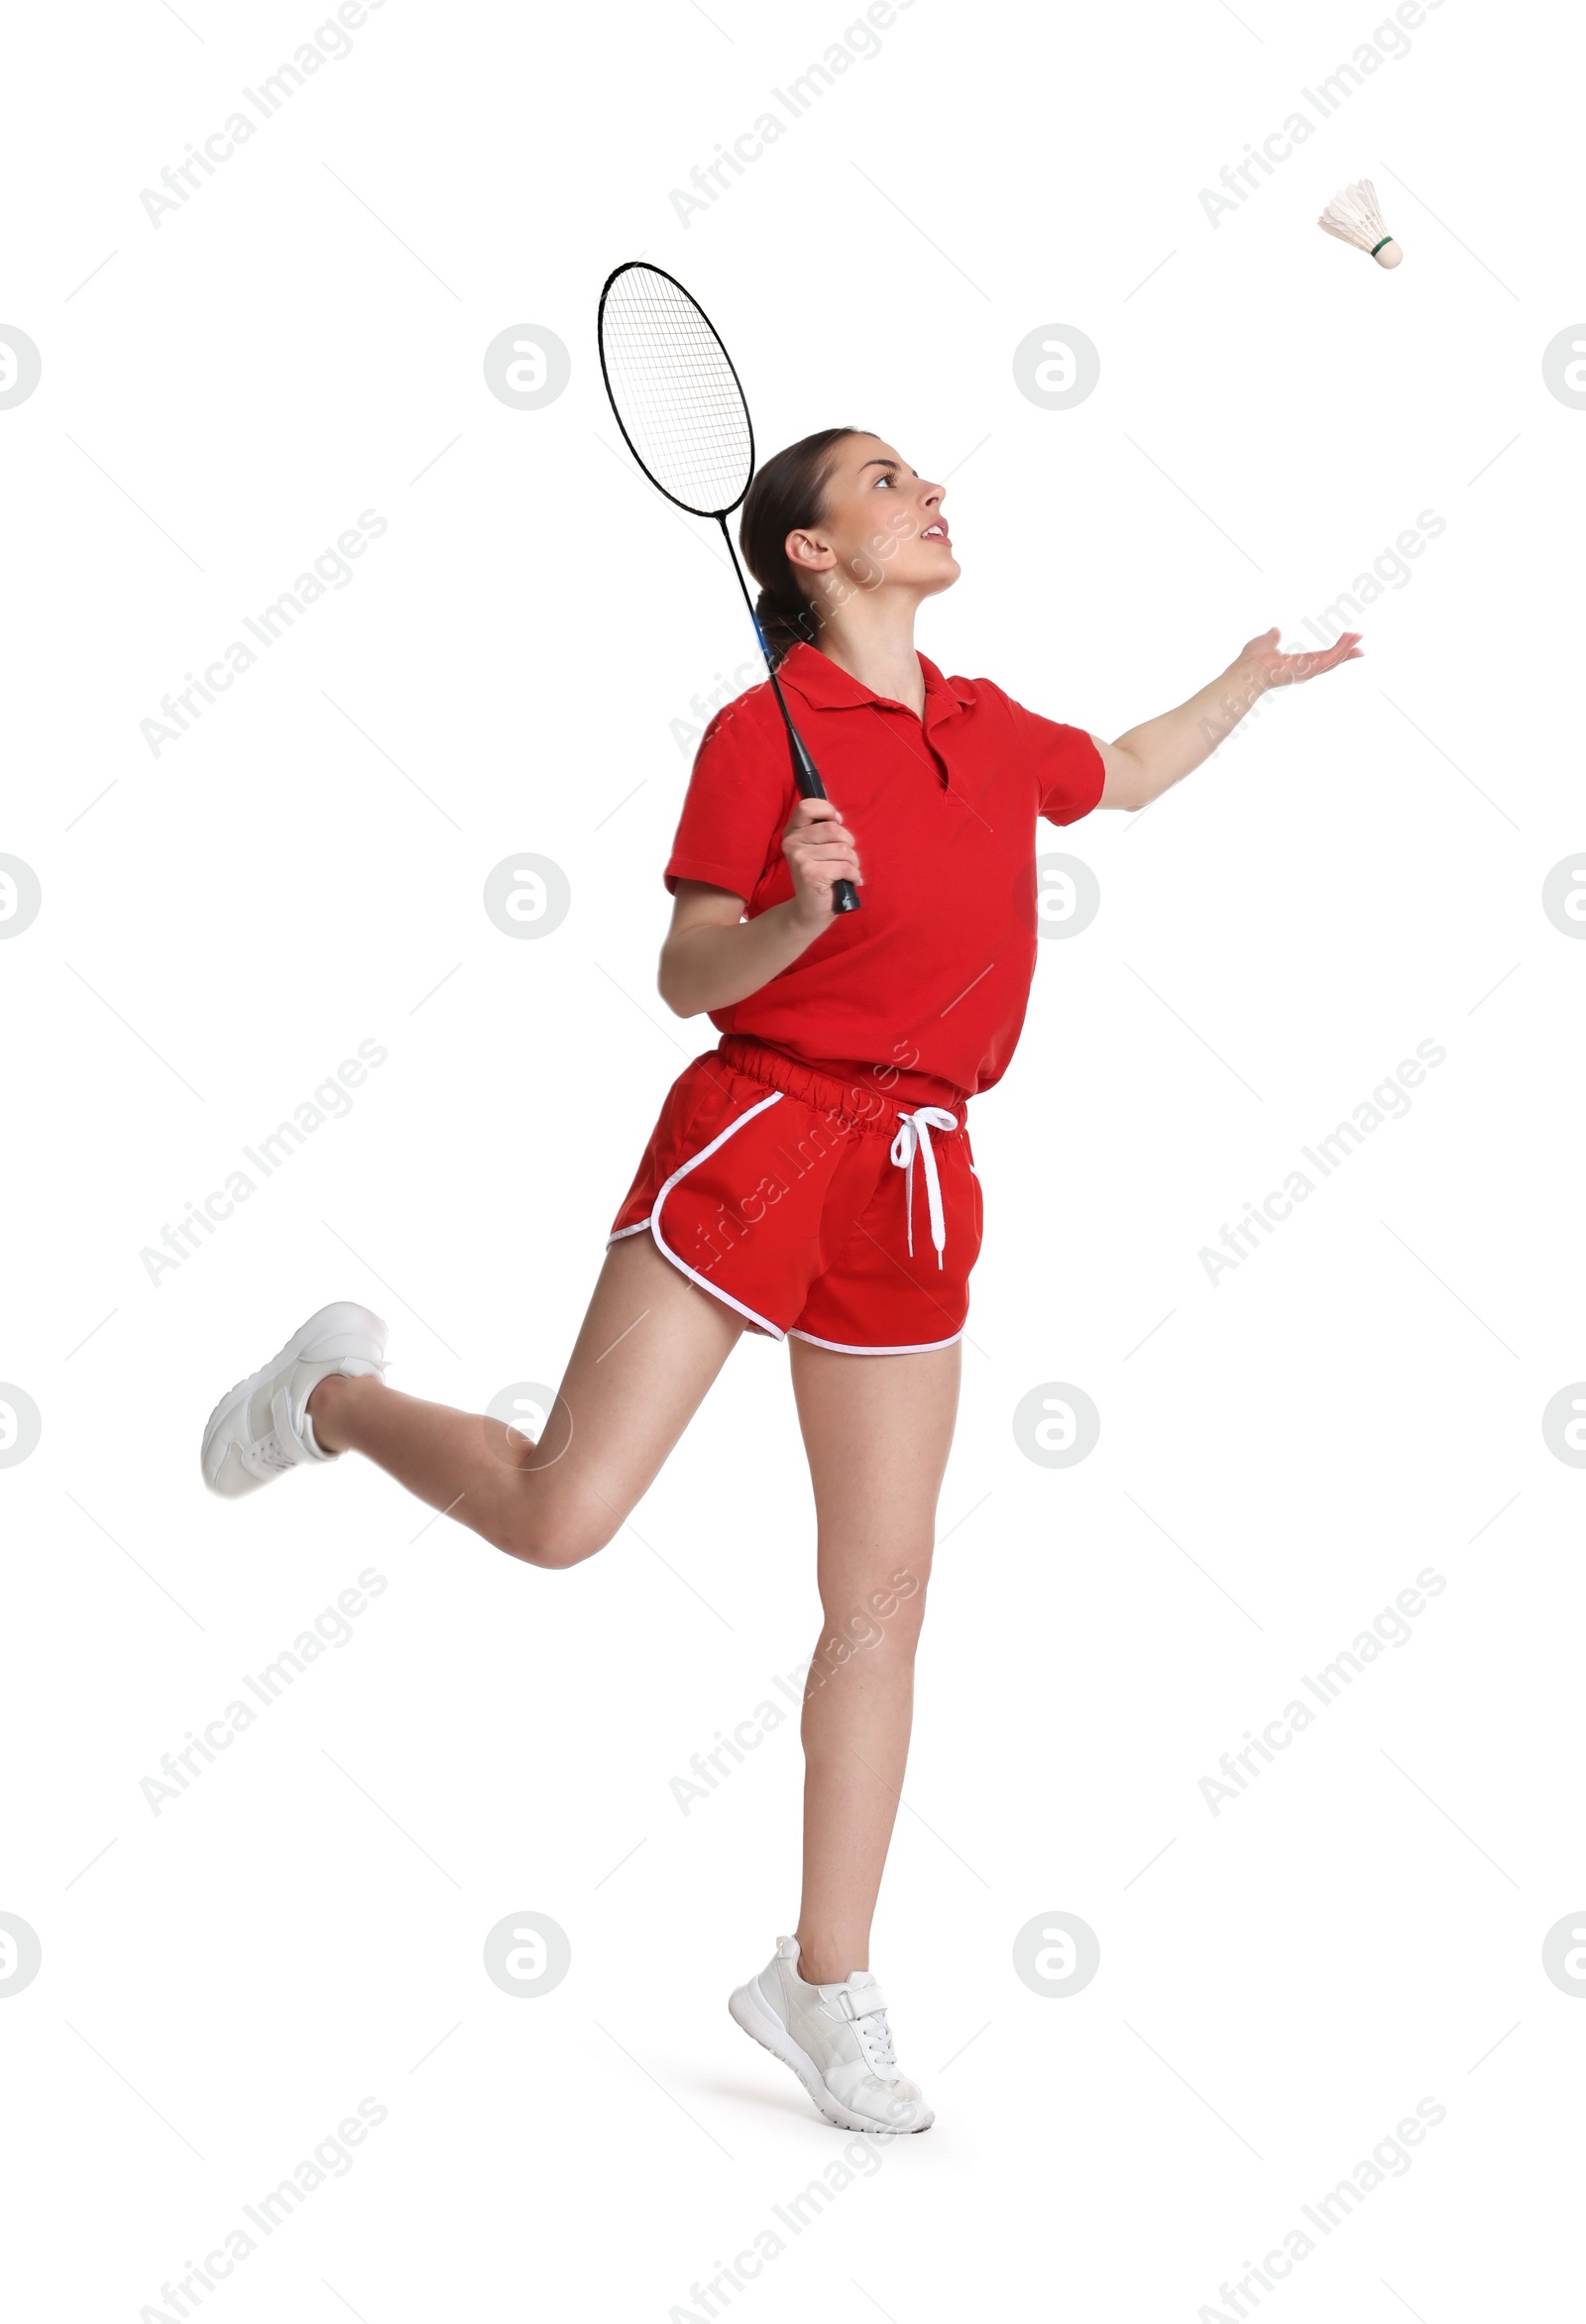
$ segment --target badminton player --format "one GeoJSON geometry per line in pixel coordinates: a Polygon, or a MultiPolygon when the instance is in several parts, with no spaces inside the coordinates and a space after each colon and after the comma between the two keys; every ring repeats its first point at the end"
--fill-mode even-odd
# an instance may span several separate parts
{"type": "Polygon", "coordinates": [[[659,964],[659,993],[680,1018],[708,1017],[720,1038],[674,1083],[615,1223],[593,1297],[538,1442],[497,1421],[417,1399],[385,1385],[386,1325],[351,1302],[325,1308],[215,1409],[202,1444],[206,1482],[229,1496],[355,1450],[510,1556],[543,1569],[568,1569],[602,1550],[642,1496],[743,1332],[785,1340],[818,1517],[817,1578],[823,1617],[802,1712],[806,1763],[802,1900],[796,1929],[730,2001],[736,2022],[796,2070],[825,2119],[849,2131],[918,2132],[934,2119],[921,2089],[900,2069],[868,1939],[910,1743],[915,1649],[927,1601],[937,1501],[955,1424],[963,1331],[984,1215],[967,1123],[972,1099],[1003,1076],[1019,1037],[1036,959],[1035,843],[1038,817],[1066,827],[1099,807],[1140,811],[1197,766],[1263,695],[1357,657],[1358,632],[1320,652],[1283,654],[1271,629],[1191,699],[1109,741],[1022,707],[987,679],[947,678],[914,647],[917,610],[960,578],[943,493],[872,433],[830,428],[787,448],[758,471],[743,507],[739,536],[788,704],[831,797],[800,799],[770,686],[756,685],[718,714],[700,745],[665,878],[674,906],[659,964]],[[861,909],[835,915],[833,886],[857,882],[861,909]]]}

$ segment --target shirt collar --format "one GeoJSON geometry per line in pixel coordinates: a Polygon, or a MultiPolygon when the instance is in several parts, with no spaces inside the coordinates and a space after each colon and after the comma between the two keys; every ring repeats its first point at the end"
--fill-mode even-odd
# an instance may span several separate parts
{"type": "MultiPolygon", "coordinates": [[[[777,678],[813,709],[837,709],[887,705],[890,699],[876,695],[813,645],[800,640],[789,651],[778,666],[777,678]]],[[[946,679],[936,665],[921,653],[919,659],[926,686],[925,724],[928,728],[975,701],[974,689],[965,681],[946,679]]]]}

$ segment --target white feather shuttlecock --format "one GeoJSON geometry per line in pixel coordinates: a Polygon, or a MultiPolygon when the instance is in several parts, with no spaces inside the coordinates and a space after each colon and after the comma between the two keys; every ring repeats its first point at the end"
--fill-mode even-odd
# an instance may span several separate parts
{"type": "Polygon", "coordinates": [[[1402,263],[1403,253],[1397,241],[1389,233],[1381,213],[1373,182],[1363,179],[1350,184],[1330,200],[1317,222],[1324,231],[1372,256],[1381,267],[1392,268],[1402,263]]]}

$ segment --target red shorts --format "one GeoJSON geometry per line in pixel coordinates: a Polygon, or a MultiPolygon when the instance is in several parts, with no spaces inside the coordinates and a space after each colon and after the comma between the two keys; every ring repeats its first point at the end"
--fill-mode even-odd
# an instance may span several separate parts
{"type": "Polygon", "coordinates": [[[962,1336],[968,1306],[967,1279],[981,1246],[981,1205],[962,1092],[920,1073],[856,1066],[818,1071],[744,1037],[727,1036],[716,1050],[694,1060],[674,1083],[610,1240],[648,1230],[660,1252],[687,1276],[770,1337],[796,1336],[847,1353],[910,1353],[947,1346],[962,1336]]]}

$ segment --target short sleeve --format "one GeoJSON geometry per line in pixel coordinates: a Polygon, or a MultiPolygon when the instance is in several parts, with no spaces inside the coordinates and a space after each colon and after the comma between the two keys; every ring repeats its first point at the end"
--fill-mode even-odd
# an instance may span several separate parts
{"type": "Polygon", "coordinates": [[[1068,825],[1080,819],[1098,805],[1106,774],[1101,757],[1087,729],[1052,720],[1031,711],[1004,695],[1003,700],[1012,719],[1020,753],[1035,777],[1038,813],[1056,825],[1068,825]]]}
{"type": "Polygon", "coordinates": [[[780,839],[790,809],[792,782],[787,754],[770,748],[760,719],[744,709],[751,696],[727,706],[710,723],[699,746],[664,878],[670,893],[681,878],[715,885],[749,900],[780,851],[780,839]]]}

